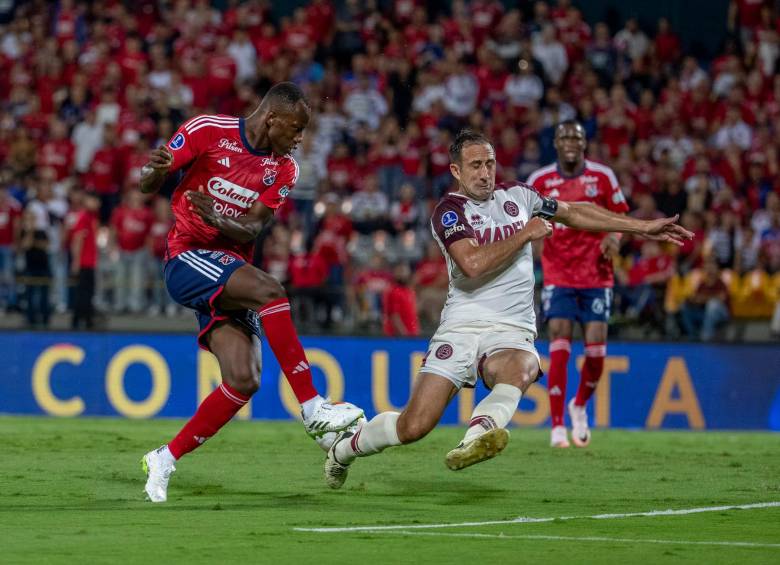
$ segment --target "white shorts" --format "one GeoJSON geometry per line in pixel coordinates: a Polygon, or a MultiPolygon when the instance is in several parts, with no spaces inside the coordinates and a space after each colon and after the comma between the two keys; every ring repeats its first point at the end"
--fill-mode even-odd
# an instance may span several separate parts
{"type": "Polygon", "coordinates": [[[469,324],[454,324],[440,327],[431,339],[427,353],[419,373],[433,373],[451,380],[458,389],[465,387],[473,389],[479,376],[480,364],[488,357],[503,350],[522,350],[533,354],[539,362],[539,356],[534,344],[535,334],[527,329],[503,323],[478,322],[469,324]]]}

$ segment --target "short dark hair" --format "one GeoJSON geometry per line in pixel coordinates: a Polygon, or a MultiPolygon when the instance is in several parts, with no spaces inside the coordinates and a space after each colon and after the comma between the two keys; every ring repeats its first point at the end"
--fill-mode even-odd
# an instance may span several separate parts
{"type": "Polygon", "coordinates": [[[484,134],[468,129],[464,129],[459,132],[450,146],[449,151],[450,161],[454,163],[460,163],[461,161],[463,148],[469,145],[478,144],[486,144],[492,146],[492,142],[484,134]]]}
{"type": "Polygon", "coordinates": [[[310,107],[307,99],[301,88],[291,82],[280,82],[271,87],[263,98],[262,105],[268,105],[273,109],[280,109],[291,110],[298,102],[302,102],[305,106],[310,107]]]}

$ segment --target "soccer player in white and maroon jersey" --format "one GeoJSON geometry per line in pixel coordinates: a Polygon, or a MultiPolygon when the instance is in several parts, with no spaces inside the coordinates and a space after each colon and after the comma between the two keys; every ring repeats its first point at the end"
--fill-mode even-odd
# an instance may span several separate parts
{"type": "Polygon", "coordinates": [[[339,489],[346,480],[350,464],[358,457],[373,455],[386,448],[419,440],[434,428],[452,397],[464,386],[472,387],[480,377],[491,391],[475,408],[462,443],[446,455],[446,465],[456,471],[497,455],[509,442],[506,428],[524,392],[540,375],[539,358],[534,346],[536,330],[533,302],[534,278],[530,242],[547,237],[553,231],[548,219],[583,230],[632,232],[650,239],[680,243],[694,235],[675,224],[676,218],[647,221],[636,220],[584,202],[570,203],[544,197],[524,183],[495,186],[496,161],[494,147],[484,135],[468,131],[459,133],[450,149],[451,171],[458,183],[458,191],[444,196],[436,207],[431,222],[434,237],[444,252],[449,270],[449,293],[438,330],[432,338],[409,402],[403,412],[383,412],[353,432],[340,433],[327,455],[324,472],[327,485],[339,489]]]}
{"type": "Polygon", "coordinates": [[[217,115],[198,116],[184,123],[165,146],[153,151],[149,163],[142,169],[141,190],[147,193],[157,192],[168,174],[187,168],[171,200],[175,222],[168,236],[165,275],[167,289],[175,301],[195,311],[200,325],[198,345],[217,356],[223,382],[200,405],[195,415],[169,443],[144,455],[143,465],[147,474],[146,493],[153,502],[165,502],[170,474],[175,470],[174,462],[209,439],[237,413],[258,389],[261,366],[259,341],[263,324],[266,338],[301,406],[305,429],[326,450],[329,446],[323,436],[325,432],[341,430],[363,416],[362,410],[349,403],[332,404],[321,397],[313,386],[310,367],[291,320],[290,305],[281,285],[273,277],[251,265],[255,239],[293,188],[298,176],[298,166],[289,153],[299,144],[310,118],[310,109],[301,90],[293,83],[280,83],[271,88],[254,113],[246,118],[217,115]]]}
{"type": "MultiPolygon", "coordinates": [[[[568,405],[572,428],[572,440],[577,447],[588,446],[591,436],[585,407],[596,388],[603,369],[612,297],[613,278],[612,257],[619,249],[619,234],[582,231],[562,224],[554,224],[552,235],[544,243],[542,258],[544,285],[542,296],[542,310],[549,329],[551,359],[548,378],[548,389],[552,421],[551,446],[561,448],[569,447],[564,418],[568,364],[574,322],[582,324],[585,343],[585,357],[577,392],[568,405]]],[[[554,142],[558,155],[557,161],[532,173],[527,180],[542,196],[576,202],[587,202],[619,214],[626,214],[628,206],[613,171],[607,166],[585,159],[586,138],[583,127],[575,121],[567,121],[557,125],[554,142]]]]}

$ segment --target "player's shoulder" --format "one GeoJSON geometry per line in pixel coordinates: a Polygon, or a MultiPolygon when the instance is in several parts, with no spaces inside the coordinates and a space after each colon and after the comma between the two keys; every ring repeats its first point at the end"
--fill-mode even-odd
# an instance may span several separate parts
{"type": "Polygon", "coordinates": [[[585,162],[584,174],[605,176],[611,183],[617,185],[617,178],[613,170],[608,166],[602,163],[588,159],[586,159],[585,162]]]}
{"type": "Polygon", "coordinates": [[[523,195],[527,190],[535,194],[539,194],[538,190],[528,182],[516,181],[509,182],[497,183],[495,186],[495,193],[505,193],[508,195],[523,195]]]}
{"type": "Polygon", "coordinates": [[[228,131],[233,130],[237,133],[239,126],[239,119],[238,117],[221,114],[202,114],[192,118],[184,123],[183,128],[187,134],[192,134],[201,130],[205,130],[209,133],[219,130],[228,131]]]}
{"type": "Polygon", "coordinates": [[[546,177],[553,175],[557,175],[557,163],[553,161],[553,163],[535,170],[529,176],[526,182],[530,185],[534,185],[538,181],[542,180],[546,177]]]}
{"type": "Polygon", "coordinates": [[[448,211],[452,211],[460,213],[465,212],[465,206],[469,199],[464,196],[453,191],[442,196],[434,208],[433,213],[433,218],[440,216],[448,211]]]}

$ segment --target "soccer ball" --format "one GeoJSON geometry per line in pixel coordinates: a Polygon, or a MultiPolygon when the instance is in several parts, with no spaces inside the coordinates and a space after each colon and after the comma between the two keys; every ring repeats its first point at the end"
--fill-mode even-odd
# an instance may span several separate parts
{"type": "Polygon", "coordinates": [[[362,413],[360,416],[350,423],[339,430],[333,431],[326,431],[314,434],[312,436],[315,441],[325,452],[329,451],[339,434],[345,431],[354,432],[362,426],[367,420],[362,413]]]}

